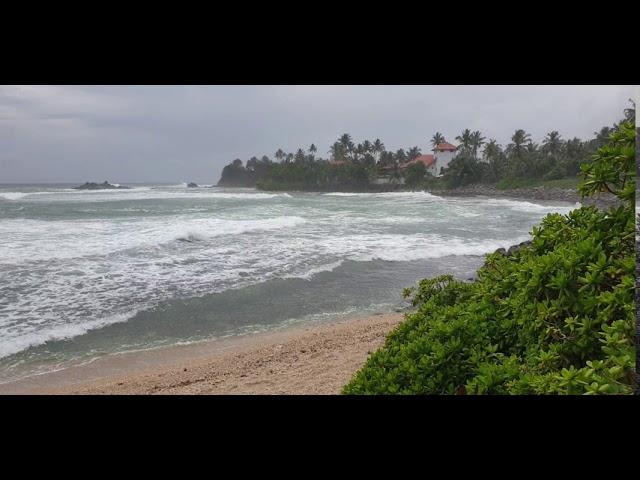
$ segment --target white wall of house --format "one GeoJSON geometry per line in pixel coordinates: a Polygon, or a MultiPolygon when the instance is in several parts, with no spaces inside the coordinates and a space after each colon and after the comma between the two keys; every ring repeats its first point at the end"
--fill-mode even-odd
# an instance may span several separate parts
{"type": "Polygon", "coordinates": [[[455,152],[451,151],[434,151],[435,165],[438,175],[442,168],[447,168],[450,162],[455,156],[455,152]]]}

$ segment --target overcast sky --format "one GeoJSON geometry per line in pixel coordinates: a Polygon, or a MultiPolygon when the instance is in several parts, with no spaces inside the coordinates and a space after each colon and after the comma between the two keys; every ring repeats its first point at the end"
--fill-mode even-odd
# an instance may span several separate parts
{"type": "Polygon", "coordinates": [[[350,133],[356,142],[380,138],[389,150],[419,146],[425,153],[430,149],[429,140],[436,131],[441,131],[450,142],[465,128],[482,131],[486,138],[495,138],[505,146],[516,128],[524,128],[538,143],[549,130],[558,130],[564,138],[590,138],[593,132],[622,118],[622,111],[638,90],[632,86],[211,86],[39,86],[0,86],[0,183],[112,181],[117,182],[175,182],[192,181],[208,184],[217,182],[223,166],[236,158],[247,159],[252,156],[273,155],[278,148],[291,152],[315,142],[319,154],[326,157],[330,145],[344,132],[350,133]]]}

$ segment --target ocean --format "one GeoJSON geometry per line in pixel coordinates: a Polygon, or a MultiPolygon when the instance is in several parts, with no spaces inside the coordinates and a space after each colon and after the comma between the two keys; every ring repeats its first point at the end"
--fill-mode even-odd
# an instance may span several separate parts
{"type": "Polygon", "coordinates": [[[111,354],[250,334],[307,322],[320,322],[344,316],[383,313],[406,308],[401,291],[423,278],[449,272],[463,280],[472,277],[487,253],[527,240],[532,227],[548,212],[567,213],[576,206],[561,202],[536,203],[509,199],[440,197],[424,192],[361,193],[275,193],[233,188],[188,188],[184,185],[139,184],[128,190],[75,191],[71,185],[0,185],[0,383],[63,368],[111,354]]]}

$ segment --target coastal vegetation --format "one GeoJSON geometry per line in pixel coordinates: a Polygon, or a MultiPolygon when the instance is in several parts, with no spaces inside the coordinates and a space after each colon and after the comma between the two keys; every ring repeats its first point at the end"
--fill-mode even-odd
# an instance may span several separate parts
{"type": "MultiPolygon", "coordinates": [[[[507,172],[547,176],[542,169],[524,159],[553,158],[547,165],[546,172],[573,172],[577,158],[567,153],[575,147],[582,155],[597,147],[591,158],[580,166],[579,193],[586,198],[606,191],[619,199],[619,204],[602,211],[593,206],[578,208],[566,215],[549,214],[532,231],[531,243],[509,252],[499,251],[488,255],[474,282],[461,282],[448,275],[422,280],[417,288],[404,290],[416,308],[388,337],[384,346],[370,356],[365,365],[343,389],[345,394],[628,394],[633,392],[636,360],[635,340],[635,202],[636,144],[635,113],[627,110],[624,120],[589,143],[568,142],[562,147],[557,135],[549,135],[544,144],[545,150],[526,146],[526,134],[516,132],[514,143],[495,157],[507,172]]],[[[465,155],[456,168],[473,170],[471,157],[465,155]]]]}
{"type": "MultiPolygon", "coordinates": [[[[444,170],[436,171],[427,169],[423,163],[415,160],[424,153],[418,146],[388,150],[380,139],[366,140],[356,144],[349,133],[342,134],[328,149],[328,159],[318,155],[318,149],[314,143],[305,149],[300,148],[294,153],[287,153],[279,148],[274,155],[275,161],[265,155],[260,158],[253,157],[246,161],[236,159],[224,168],[218,186],[255,187],[265,190],[344,191],[380,190],[381,186],[390,189],[431,190],[454,189],[473,184],[491,185],[503,190],[535,184],[576,184],[581,164],[588,163],[595,152],[604,145],[611,133],[617,129],[618,125],[603,127],[590,139],[584,141],[578,138],[564,139],[558,131],[550,131],[538,144],[533,140],[531,134],[522,129],[516,129],[507,145],[503,146],[494,139],[486,139],[480,131],[463,130],[454,140],[458,143],[455,156],[444,170]]],[[[443,134],[437,131],[428,142],[433,147],[445,141],[443,134]]],[[[625,121],[635,122],[635,104],[625,110],[625,121]]]]}

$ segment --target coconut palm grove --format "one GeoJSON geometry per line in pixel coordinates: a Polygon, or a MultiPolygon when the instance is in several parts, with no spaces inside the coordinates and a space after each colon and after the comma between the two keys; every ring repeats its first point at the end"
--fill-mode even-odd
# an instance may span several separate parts
{"type": "MultiPolygon", "coordinates": [[[[288,153],[279,148],[273,156],[252,157],[246,161],[235,159],[223,169],[218,186],[251,187],[266,190],[337,191],[362,191],[386,189],[452,189],[476,183],[506,188],[546,183],[575,186],[581,164],[590,162],[592,157],[607,141],[618,125],[604,126],[589,139],[563,138],[560,132],[553,130],[537,142],[523,129],[515,130],[508,145],[502,146],[494,139],[486,139],[481,132],[465,129],[450,142],[455,143],[455,157],[443,167],[437,164],[431,166],[420,160],[428,156],[417,146],[389,151],[380,139],[366,140],[356,144],[349,133],[342,134],[329,148],[326,158],[319,154],[316,144],[288,153]]],[[[436,132],[427,142],[433,148],[448,141],[441,132],[436,132]]],[[[635,104],[624,111],[624,122],[635,116],[635,104]]]]}

